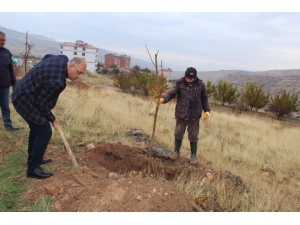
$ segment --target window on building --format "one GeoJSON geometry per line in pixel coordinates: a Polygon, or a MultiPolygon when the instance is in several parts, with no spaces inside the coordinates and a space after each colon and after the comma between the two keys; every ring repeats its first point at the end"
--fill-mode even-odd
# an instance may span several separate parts
{"type": "Polygon", "coordinates": [[[77,50],[77,47],[74,47],[74,50],[77,50]]]}
{"type": "Polygon", "coordinates": [[[74,52],[74,55],[77,55],[77,52],[74,52]]]}
{"type": "Polygon", "coordinates": [[[61,55],[63,53],[61,50],[61,55]]]}
{"type": "Polygon", "coordinates": [[[85,48],[84,48],[81,50],[85,51],[85,48]]]}
{"type": "Polygon", "coordinates": [[[82,56],[85,56],[85,53],[82,53],[82,56]]]}

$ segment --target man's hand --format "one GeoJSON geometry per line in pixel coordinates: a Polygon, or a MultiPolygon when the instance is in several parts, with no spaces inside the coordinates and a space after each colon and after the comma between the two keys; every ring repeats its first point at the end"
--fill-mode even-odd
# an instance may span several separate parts
{"type": "Polygon", "coordinates": [[[52,122],[52,126],[56,129],[58,129],[59,125],[60,127],[60,123],[56,118],[55,121],[52,122]]]}
{"type": "Polygon", "coordinates": [[[210,117],[210,112],[205,112],[204,115],[204,120],[208,120],[210,117]]]}
{"type": "Polygon", "coordinates": [[[155,101],[159,103],[159,105],[160,105],[164,103],[164,98],[155,99],[157,100],[155,101]]]}

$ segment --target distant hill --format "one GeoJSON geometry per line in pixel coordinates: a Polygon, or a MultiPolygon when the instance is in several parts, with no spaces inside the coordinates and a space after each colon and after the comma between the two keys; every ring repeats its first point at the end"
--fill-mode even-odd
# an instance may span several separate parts
{"type": "MultiPolygon", "coordinates": [[[[63,42],[57,42],[55,39],[46,37],[45,36],[28,33],[28,40],[33,46],[31,50],[31,55],[42,58],[46,54],[60,54],[60,44],[63,42]]],[[[6,47],[11,51],[13,55],[20,55],[25,52],[25,47],[26,33],[19,32],[17,31],[2,27],[0,27],[1,31],[5,32],[8,37],[6,43],[5,47],[6,47]]],[[[150,60],[146,61],[142,60],[130,55],[131,59],[131,65],[132,67],[136,65],[140,66],[142,68],[154,69],[153,65],[150,60]]],[[[104,63],[104,58],[106,54],[110,53],[114,53],[118,55],[124,54],[129,55],[126,53],[122,53],[100,48],[98,46],[94,46],[99,48],[99,52],[98,56],[99,62],[104,63]]]]}
{"type": "MultiPolygon", "coordinates": [[[[277,93],[282,89],[296,92],[300,99],[300,69],[295,69],[293,70],[281,70],[259,71],[255,72],[239,70],[202,71],[198,71],[198,77],[205,82],[209,80],[216,84],[221,80],[225,80],[232,83],[240,89],[244,87],[247,82],[251,81],[260,84],[264,84],[264,90],[272,94],[277,93]]],[[[58,42],[54,39],[39,35],[28,33],[28,39],[33,46],[31,51],[33,56],[42,57],[46,54],[60,54],[60,42],[58,42]]],[[[25,44],[26,34],[6,28],[0,26],[0,30],[4,31],[8,37],[5,47],[6,47],[15,55],[19,55],[25,51],[25,44]]],[[[151,61],[142,60],[130,55],[131,59],[131,66],[139,65],[142,68],[147,68],[154,71],[154,67],[151,61]]],[[[104,56],[109,53],[114,53],[118,55],[124,54],[129,55],[125,53],[116,52],[105,49],[99,48],[99,62],[104,62],[104,56]]],[[[173,71],[171,79],[177,79],[184,76],[184,71],[173,71]]]]}
{"type": "Polygon", "coordinates": [[[233,84],[240,89],[245,87],[247,82],[253,82],[257,84],[263,84],[264,86],[263,90],[273,95],[273,94],[277,93],[276,94],[280,93],[281,89],[290,92],[298,93],[297,94],[300,100],[300,69],[294,69],[292,70],[275,70],[256,72],[247,72],[229,73],[221,78],[219,78],[214,82],[218,82],[220,79],[225,80],[233,84]]]}
{"type": "MultiPolygon", "coordinates": [[[[238,70],[232,70],[210,71],[198,71],[198,77],[206,83],[209,79],[214,84],[218,84],[219,80],[227,81],[231,83],[239,89],[244,88],[247,82],[253,82],[257,84],[264,84],[264,90],[272,95],[281,91],[280,89],[296,93],[298,94],[300,100],[300,69],[293,69],[289,70],[278,70],[260,71],[254,72],[238,70]]],[[[184,71],[173,72],[172,79],[177,79],[184,76],[184,71]]]]}
{"type": "MultiPolygon", "coordinates": [[[[33,46],[31,52],[33,56],[39,57],[43,57],[46,53],[53,54],[59,54],[60,50],[60,43],[55,41],[54,39],[48,38],[40,35],[28,34],[28,38],[29,42],[34,45],[33,46]]],[[[11,51],[13,55],[19,55],[23,53],[24,55],[25,49],[26,33],[23,33],[5,28],[0,26],[0,30],[6,33],[7,37],[7,39],[5,47],[6,47],[11,51]]]]}
{"type": "MultiPolygon", "coordinates": [[[[225,77],[229,74],[245,74],[252,73],[247,71],[233,70],[222,70],[220,71],[197,71],[197,76],[201,79],[206,82],[208,80],[212,81],[216,81],[225,77]]],[[[184,76],[185,72],[186,71],[176,71],[174,72],[173,73],[173,79],[177,79],[184,76]]]]}

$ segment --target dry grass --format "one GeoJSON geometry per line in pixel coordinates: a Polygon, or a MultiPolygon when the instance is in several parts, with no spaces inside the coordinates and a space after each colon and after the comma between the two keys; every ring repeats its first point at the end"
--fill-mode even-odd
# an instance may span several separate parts
{"type": "MultiPolygon", "coordinates": [[[[250,200],[245,202],[244,196],[233,196],[225,190],[223,184],[217,184],[217,190],[220,203],[227,207],[241,211],[299,211],[300,172],[300,154],[298,154],[300,147],[300,132],[299,125],[291,126],[271,119],[253,115],[225,113],[212,108],[212,118],[207,121],[201,121],[200,136],[198,151],[198,157],[201,163],[209,161],[217,168],[227,170],[241,177],[244,183],[251,187],[250,200]],[[273,171],[263,171],[265,163],[273,167],[273,171]]],[[[61,94],[56,107],[54,111],[61,123],[67,139],[71,142],[80,141],[97,143],[103,140],[107,141],[120,141],[125,144],[132,144],[132,140],[126,136],[130,128],[139,129],[151,136],[155,103],[153,98],[143,98],[120,92],[113,88],[104,88],[105,85],[111,84],[109,77],[100,75],[86,77],[84,82],[88,84],[90,88],[83,88],[79,85],[68,85],[65,91],[61,94]]],[[[175,124],[174,112],[175,101],[167,104],[161,105],[158,113],[155,143],[172,151],[174,139],[173,133],[175,124]]],[[[183,177],[176,184],[196,196],[201,192],[197,181],[190,180],[188,185],[183,177]]],[[[183,156],[190,157],[189,143],[185,134],[182,151],[183,156]]],[[[25,126],[22,120],[12,109],[12,115],[16,125],[25,126]]]]}

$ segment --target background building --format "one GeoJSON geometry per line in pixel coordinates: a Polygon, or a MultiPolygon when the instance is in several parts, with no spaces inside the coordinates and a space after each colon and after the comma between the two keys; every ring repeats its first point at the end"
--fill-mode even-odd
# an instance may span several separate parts
{"type": "MultiPolygon", "coordinates": [[[[173,79],[172,74],[173,72],[171,68],[166,68],[168,69],[158,69],[158,75],[161,76],[165,77],[168,81],[172,79],[173,79]]],[[[153,70],[154,71],[150,71],[155,74],[157,72],[153,70]]]]}
{"type": "Polygon", "coordinates": [[[120,57],[119,55],[121,63],[119,64],[122,66],[119,66],[123,69],[130,69],[131,64],[131,60],[130,56],[128,57],[125,55],[121,55],[120,57]]]}
{"type": "Polygon", "coordinates": [[[127,55],[119,55],[119,56],[115,54],[110,53],[105,55],[104,67],[108,68],[109,67],[112,65],[117,65],[118,68],[123,69],[130,69],[131,59],[129,55],[127,58],[127,55]]]}
{"type": "Polygon", "coordinates": [[[96,72],[96,70],[98,62],[98,51],[99,49],[80,40],[78,40],[74,43],[70,42],[65,42],[62,44],[60,44],[60,53],[67,56],[70,60],[74,57],[79,57],[84,58],[87,64],[87,70],[91,71],[92,72],[96,72]]]}

